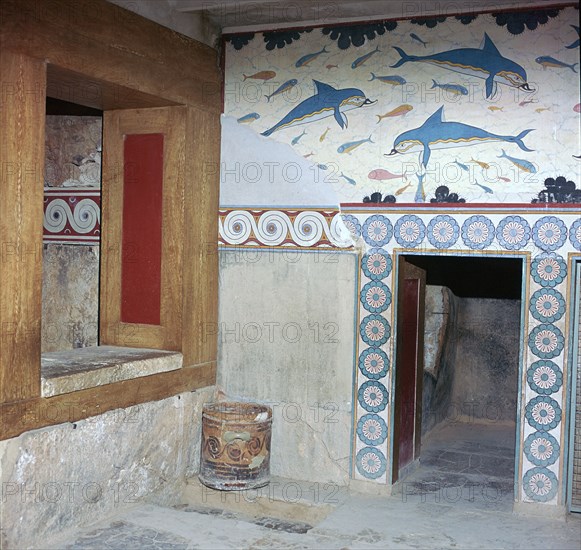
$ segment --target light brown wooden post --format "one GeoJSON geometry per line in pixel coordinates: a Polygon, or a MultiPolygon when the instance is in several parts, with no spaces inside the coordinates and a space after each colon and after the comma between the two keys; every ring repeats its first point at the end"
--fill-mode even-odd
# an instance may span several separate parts
{"type": "Polygon", "coordinates": [[[218,220],[220,157],[220,120],[216,113],[189,107],[186,131],[185,228],[184,270],[183,345],[184,365],[203,363],[215,360],[217,356],[218,312],[218,220]]]}
{"type": "Polygon", "coordinates": [[[16,401],[38,396],[40,392],[40,364],[42,249],[45,111],[46,68],[44,62],[3,50],[0,59],[0,232],[0,402],[16,401]]]}

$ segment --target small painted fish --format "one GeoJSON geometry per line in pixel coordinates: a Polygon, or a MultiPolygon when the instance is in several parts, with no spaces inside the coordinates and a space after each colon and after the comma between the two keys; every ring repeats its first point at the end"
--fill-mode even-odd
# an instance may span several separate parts
{"type": "Polygon", "coordinates": [[[469,171],[470,170],[469,167],[464,164],[461,163],[457,160],[453,161],[463,170],[465,171],[469,171]]]}
{"type": "Polygon", "coordinates": [[[347,182],[348,183],[352,185],[356,185],[356,181],[353,179],[345,175],[341,172],[342,173],[338,176],[344,178],[347,182]]]}
{"type": "Polygon", "coordinates": [[[320,137],[319,140],[321,142],[323,142],[325,139],[329,130],[330,130],[330,127],[327,127],[327,128],[320,137]]]}
{"type": "Polygon", "coordinates": [[[427,42],[423,41],[419,36],[414,33],[410,33],[410,37],[414,40],[420,43],[425,47],[427,46],[427,42]]]}
{"type": "MultiPolygon", "coordinates": [[[[580,39],[578,38],[577,40],[572,43],[568,46],[566,46],[567,49],[571,49],[576,48],[580,46],[580,39]]],[[[578,34],[580,34],[580,26],[570,25],[573,29],[575,29],[578,34]]]]}
{"type": "Polygon", "coordinates": [[[336,64],[327,64],[325,68],[329,70],[333,68],[338,68],[338,65],[336,64]]]}
{"type": "Polygon", "coordinates": [[[358,58],[352,63],[351,68],[353,69],[357,68],[365,63],[371,56],[380,51],[378,47],[376,47],[376,49],[358,58]]]}
{"type": "Polygon", "coordinates": [[[515,158],[507,155],[504,149],[502,149],[502,155],[499,155],[498,158],[505,158],[511,162],[521,170],[533,174],[537,172],[536,167],[530,162],[526,160],[522,159],[515,158]]]}
{"type": "Polygon", "coordinates": [[[327,170],[328,168],[328,166],[324,164],[317,164],[317,167],[322,170],[327,170]]]}
{"type": "Polygon", "coordinates": [[[581,103],[577,103],[573,108],[574,112],[580,113],[581,111],[581,103]]]}
{"type": "Polygon", "coordinates": [[[473,183],[483,189],[486,193],[491,194],[493,194],[493,190],[490,188],[475,181],[475,183],[473,183]]]}
{"type": "Polygon", "coordinates": [[[293,146],[297,144],[300,140],[306,133],[306,130],[302,130],[304,131],[299,135],[292,139],[291,143],[293,146]]]}
{"type": "Polygon", "coordinates": [[[393,86],[406,84],[406,80],[403,77],[396,75],[377,76],[372,72],[370,72],[372,78],[368,81],[378,80],[384,83],[395,85],[393,86]]]}
{"type": "Polygon", "coordinates": [[[401,195],[404,192],[411,186],[413,182],[410,180],[408,184],[403,187],[402,187],[395,191],[394,195],[397,196],[401,195]]]}
{"type": "Polygon", "coordinates": [[[485,162],[479,161],[472,158],[471,158],[469,162],[475,163],[479,165],[481,168],[485,169],[485,170],[490,168],[490,165],[485,162]]]}
{"type": "Polygon", "coordinates": [[[305,155],[302,156],[305,158],[305,159],[310,157],[314,155],[314,152],[310,152],[312,153],[309,153],[305,155]]]}
{"type": "Polygon", "coordinates": [[[501,176],[500,176],[497,178],[505,182],[509,182],[511,181],[510,178],[505,177],[501,176]]]}
{"type": "Polygon", "coordinates": [[[368,179],[383,181],[383,180],[396,179],[401,178],[405,176],[404,174],[395,174],[388,171],[384,169],[379,168],[371,171],[368,175],[368,179]]]}
{"type": "Polygon", "coordinates": [[[468,90],[464,86],[453,84],[438,84],[433,78],[433,84],[430,89],[439,88],[445,91],[453,93],[457,95],[468,95],[468,90]]]}
{"type": "Polygon", "coordinates": [[[571,64],[567,64],[552,57],[548,56],[540,56],[535,59],[536,62],[542,65],[545,70],[547,68],[545,67],[570,68],[576,74],[575,66],[579,64],[577,63],[571,64]]]}
{"type": "Polygon", "coordinates": [[[259,114],[255,112],[253,112],[239,118],[237,120],[238,123],[243,124],[247,123],[251,123],[260,118],[259,114]]]}
{"type": "Polygon", "coordinates": [[[550,108],[538,108],[534,110],[538,113],[540,113],[544,111],[550,110],[550,108]]]}
{"type": "Polygon", "coordinates": [[[252,75],[246,76],[248,75],[243,74],[244,80],[249,79],[257,79],[265,81],[273,78],[277,75],[275,71],[265,70],[266,71],[261,71],[252,75]]]}
{"type": "Polygon", "coordinates": [[[378,119],[377,123],[382,122],[380,121],[384,118],[402,116],[404,116],[413,109],[413,106],[408,104],[403,104],[388,112],[383,115],[376,115],[378,119]]]}
{"type": "Polygon", "coordinates": [[[494,112],[495,111],[503,111],[504,107],[490,106],[488,108],[489,110],[494,112]]]}
{"type": "Polygon", "coordinates": [[[278,87],[273,93],[269,95],[265,95],[266,98],[269,103],[271,98],[288,90],[295,86],[298,82],[298,80],[296,79],[290,79],[278,87]]]}
{"type": "Polygon", "coordinates": [[[320,51],[308,54],[302,57],[295,63],[295,67],[299,68],[307,65],[313,61],[322,54],[325,53],[329,53],[327,49],[326,51],[326,47],[325,45],[321,51],[320,51]]]}
{"type": "Polygon", "coordinates": [[[350,153],[358,147],[367,142],[374,143],[371,139],[371,135],[366,139],[364,139],[345,143],[338,147],[337,152],[341,154],[344,153],[350,153]]]}

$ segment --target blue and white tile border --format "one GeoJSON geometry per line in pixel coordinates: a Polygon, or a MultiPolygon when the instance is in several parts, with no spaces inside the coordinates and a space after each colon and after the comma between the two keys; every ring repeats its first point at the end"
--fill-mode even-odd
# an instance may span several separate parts
{"type": "Polygon", "coordinates": [[[351,476],[357,479],[388,483],[390,478],[391,432],[386,439],[380,427],[391,426],[391,398],[394,343],[394,316],[392,296],[396,290],[396,262],[398,254],[505,255],[520,257],[525,261],[528,275],[523,282],[523,320],[521,349],[519,414],[517,420],[518,440],[515,476],[519,486],[518,500],[556,504],[562,497],[564,419],[566,415],[567,357],[570,351],[565,337],[569,315],[567,308],[569,255],[581,250],[581,219],[578,212],[568,209],[546,211],[540,210],[455,208],[445,211],[423,207],[404,209],[380,205],[375,208],[343,207],[343,218],[354,239],[364,243],[366,251],[361,257],[358,349],[358,365],[356,375],[353,454],[356,458],[351,476]]]}
{"type": "Polygon", "coordinates": [[[378,205],[374,207],[343,206],[342,211],[310,209],[301,217],[301,208],[288,209],[241,207],[220,209],[220,246],[312,248],[334,247],[360,251],[358,299],[359,303],[355,337],[357,346],[354,380],[354,406],[351,474],[353,478],[387,485],[391,477],[391,399],[394,344],[394,297],[398,254],[511,256],[521,258],[527,267],[523,282],[517,428],[518,440],[515,464],[515,479],[518,487],[517,500],[552,504],[563,503],[564,442],[568,384],[568,357],[571,352],[567,341],[571,285],[569,281],[572,257],[581,258],[581,218],[575,209],[534,210],[528,207],[452,208],[409,207],[378,205]]]}

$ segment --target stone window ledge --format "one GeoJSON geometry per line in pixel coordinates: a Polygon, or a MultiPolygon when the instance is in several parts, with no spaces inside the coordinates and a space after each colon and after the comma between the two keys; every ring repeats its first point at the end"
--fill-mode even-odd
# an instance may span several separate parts
{"type": "Polygon", "coordinates": [[[49,397],[130,379],[176,370],[182,367],[183,355],[179,352],[148,349],[110,346],[96,346],[64,351],[43,353],[41,359],[41,374],[42,396],[49,397]]]}

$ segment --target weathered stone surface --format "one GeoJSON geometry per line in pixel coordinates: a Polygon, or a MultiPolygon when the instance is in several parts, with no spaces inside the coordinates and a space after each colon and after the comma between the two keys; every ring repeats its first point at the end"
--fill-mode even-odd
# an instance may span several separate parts
{"type": "Polygon", "coordinates": [[[63,116],[47,115],[46,120],[45,149],[46,153],[45,166],[45,184],[51,187],[100,187],[101,181],[101,150],[102,118],[87,116],[63,116]]]}
{"type": "Polygon", "coordinates": [[[184,358],[180,352],[154,350],[150,349],[117,347],[113,346],[97,346],[75,350],[46,353],[41,356],[41,373],[42,395],[47,397],[143,376],[180,369],[184,358]]]}
{"type": "Polygon", "coordinates": [[[213,387],[198,391],[185,393],[164,400],[116,410],[72,424],[68,423],[26,433],[16,438],[0,442],[0,474],[3,492],[1,506],[4,548],[46,547],[50,541],[75,529],[92,525],[110,515],[140,502],[151,501],[168,504],[178,504],[187,478],[199,463],[199,453],[202,403],[212,401],[213,387]]]}
{"type": "Polygon", "coordinates": [[[282,253],[262,250],[249,252],[239,251],[221,251],[219,353],[218,384],[229,399],[253,400],[271,405],[273,409],[271,473],[278,476],[303,480],[347,483],[349,466],[354,349],[353,335],[356,293],[355,271],[357,260],[356,254],[343,254],[332,251],[324,252],[286,251],[282,253]]]}
{"type": "Polygon", "coordinates": [[[48,244],[43,247],[42,327],[41,349],[43,353],[97,345],[98,331],[99,252],[99,246],[84,246],[48,244]]]}

